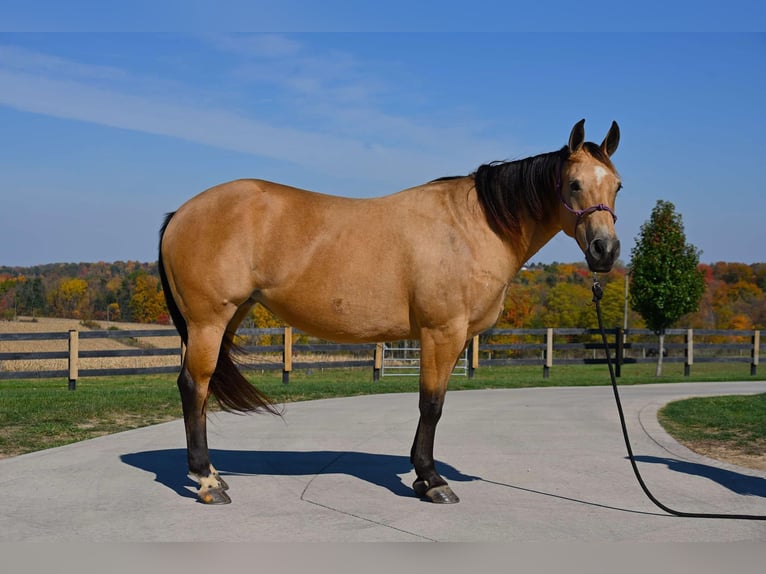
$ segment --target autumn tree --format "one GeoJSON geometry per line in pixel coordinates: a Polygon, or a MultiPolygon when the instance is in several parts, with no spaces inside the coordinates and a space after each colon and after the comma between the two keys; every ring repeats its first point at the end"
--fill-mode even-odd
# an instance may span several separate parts
{"type": "Polygon", "coordinates": [[[510,287],[505,298],[504,310],[497,324],[498,328],[525,328],[532,317],[536,307],[539,303],[539,297],[535,288],[527,285],[519,284],[515,284],[510,287]]]}
{"type": "MultiPolygon", "coordinates": [[[[602,311],[603,322],[608,328],[613,327],[621,327],[624,322],[624,306],[625,300],[624,285],[624,281],[611,281],[603,284],[603,296],[600,303],[602,311]]],[[[584,328],[594,329],[598,329],[598,320],[596,312],[592,305],[587,305],[582,316],[580,326],[584,328]]],[[[587,300],[590,304],[592,297],[587,300]]]]}
{"type": "Polygon", "coordinates": [[[119,304],[116,302],[112,302],[107,305],[107,312],[106,316],[108,321],[120,321],[122,317],[121,314],[121,310],[119,304]]]}
{"type": "Polygon", "coordinates": [[[18,281],[14,278],[0,275],[0,319],[5,319],[7,320],[16,318],[17,304],[17,291],[18,281]]]}
{"type": "Polygon", "coordinates": [[[162,315],[167,313],[163,294],[159,287],[159,279],[154,276],[146,274],[138,274],[135,279],[135,284],[129,305],[131,314],[133,320],[142,323],[158,322],[158,320],[162,315]]]}
{"type": "Polygon", "coordinates": [[[539,316],[540,327],[574,328],[582,327],[585,315],[590,309],[588,304],[591,300],[591,292],[586,285],[566,282],[562,282],[554,285],[548,292],[544,302],[544,309],[539,316]]]}
{"type": "MultiPolygon", "coordinates": [[[[274,315],[260,303],[254,306],[251,312],[251,316],[254,328],[262,329],[284,327],[285,323],[280,319],[274,315]]],[[[279,344],[281,340],[281,336],[263,335],[256,339],[256,344],[265,345],[279,344]]]]}
{"type": "Polygon", "coordinates": [[[631,252],[630,301],[631,308],[640,314],[647,326],[659,336],[659,348],[656,375],[661,376],[665,331],[684,315],[696,310],[705,287],[703,273],[698,269],[700,252],[696,247],[687,243],[681,217],[670,202],[658,200],[649,220],[642,225],[634,247],[631,252]]]}
{"type": "Polygon", "coordinates": [[[57,315],[63,317],[82,318],[82,313],[87,305],[87,282],[79,278],[70,278],[62,281],[56,290],[51,295],[52,300],[51,303],[57,315]]]}

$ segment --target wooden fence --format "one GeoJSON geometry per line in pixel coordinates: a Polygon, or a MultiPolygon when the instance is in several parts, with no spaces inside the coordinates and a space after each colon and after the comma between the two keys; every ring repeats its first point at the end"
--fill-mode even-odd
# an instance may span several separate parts
{"type": "MultiPolygon", "coordinates": [[[[0,333],[0,343],[19,341],[62,341],[61,350],[32,352],[12,351],[0,352],[0,380],[66,377],[72,390],[80,377],[169,373],[178,372],[182,360],[183,348],[138,345],[134,348],[82,350],[79,342],[94,339],[116,339],[136,341],[158,337],[179,337],[173,329],[111,330],[40,333],[0,333]],[[108,367],[83,367],[87,360],[133,357],[138,361],[148,357],[171,357],[170,364],[159,366],[108,367]],[[65,362],[66,368],[21,370],[12,368],[15,361],[41,361],[53,359],[65,362]]],[[[541,365],[546,378],[555,365],[605,363],[599,331],[592,329],[549,329],[491,329],[474,338],[468,345],[466,367],[469,378],[480,367],[516,365],[541,365]]],[[[237,334],[248,359],[240,365],[245,370],[282,370],[283,382],[288,383],[290,374],[295,369],[346,368],[351,367],[372,369],[373,380],[378,380],[384,370],[384,344],[338,344],[311,338],[287,326],[276,329],[240,329],[237,334]],[[252,344],[263,337],[278,340],[278,344],[252,344]]],[[[666,333],[666,362],[684,362],[687,377],[695,363],[712,362],[738,362],[750,365],[750,374],[755,376],[762,347],[759,331],[670,329],[666,333]]],[[[657,337],[649,330],[608,329],[609,345],[618,377],[624,364],[657,361],[657,337]]]]}

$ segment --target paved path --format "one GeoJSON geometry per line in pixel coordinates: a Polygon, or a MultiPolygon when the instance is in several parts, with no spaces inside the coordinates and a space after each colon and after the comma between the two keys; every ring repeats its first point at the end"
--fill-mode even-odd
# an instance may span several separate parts
{"type": "MultiPolygon", "coordinates": [[[[766,522],[684,519],[664,515],[641,493],[626,457],[611,391],[608,387],[468,391],[450,392],[437,434],[436,454],[442,473],[462,500],[458,505],[432,505],[413,497],[409,487],[414,477],[407,457],[417,420],[417,399],[415,394],[379,395],[288,404],[284,420],[270,416],[213,415],[208,425],[213,462],[229,483],[233,504],[213,508],[195,502],[192,482],[185,475],[184,425],[177,421],[0,461],[0,486],[4,495],[0,513],[0,542],[27,541],[399,541],[716,542],[766,540],[766,522]]],[[[656,422],[656,409],[671,399],[694,395],[766,392],[766,382],[665,384],[621,388],[633,446],[646,481],[657,497],[670,507],[691,512],[726,512],[766,514],[766,473],[716,462],[690,452],[668,437],[656,422]]]]}

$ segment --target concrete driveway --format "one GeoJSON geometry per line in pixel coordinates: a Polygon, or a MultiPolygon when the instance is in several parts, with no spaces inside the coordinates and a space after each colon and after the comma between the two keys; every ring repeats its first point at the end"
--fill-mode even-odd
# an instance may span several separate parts
{"type": "MultiPolygon", "coordinates": [[[[443,506],[426,503],[413,496],[409,486],[414,478],[407,456],[418,418],[416,394],[376,395],[288,404],[285,417],[213,414],[208,426],[212,460],[229,484],[233,505],[210,507],[195,502],[194,485],[186,476],[184,429],[181,420],[0,461],[0,484],[5,497],[0,512],[0,541],[144,542],[149,541],[347,542],[352,541],[653,542],[721,542],[766,540],[766,522],[689,519],[666,516],[644,496],[633,476],[623,443],[610,387],[550,388],[450,392],[437,434],[436,453],[442,473],[462,500],[459,504],[443,506]]],[[[633,447],[648,485],[659,499],[672,508],[690,512],[724,512],[766,514],[766,473],[725,464],[696,455],[672,440],[656,423],[656,410],[668,401],[689,396],[766,392],[766,382],[662,384],[621,388],[633,447]]]]}

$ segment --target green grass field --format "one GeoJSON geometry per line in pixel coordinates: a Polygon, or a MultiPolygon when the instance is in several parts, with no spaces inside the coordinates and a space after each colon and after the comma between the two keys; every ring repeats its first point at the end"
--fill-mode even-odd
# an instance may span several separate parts
{"type": "MultiPolygon", "coordinates": [[[[0,457],[7,457],[174,419],[182,416],[178,392],[172,375],[152,376],[86,378],[79,380],[75,391],[69,391],[65,380],[0,381],[0,457]]],[[[331,370],[297,371],[291,374],[289,385],[281,384],[281,372],[249,373],[250,380],[276,402],[290,402],[366,394],[417,392],[417,377],[388,377],[373,383],[371,370],[339,369],[331,370]]],[[[610,384],[607,367],[599,365],[554,366],[547,380],[542,377],[542,367],[526,367],[480,368],[473,379],[453,377],[450,382],[450,391],[466,389],[606,385],[610,384]]],[[[620,385],[697,381],[752,380],[747,363],[695,364],[691,379],[683,376],[683,365],[666,363],[664,376],[658,379],[654,375],[654,364],[624,365],[620,385]]],[[[728,419],[724,424],[732,436],[739,436],[737,419],[728,419]]],[[[766,411],[766,404],[761,403],[750,409],[766,411]]],[[[766,374],[761,373],[755,379],[766,380],[766,374]]],[[[762,431],[766,430],[762,417],[759,423],[762,431]]],[[[721,421],[717,420],[710,424],[721,426],[721,421]]],[[[746,408],[740,403],[738,409],[746,408]]]]}
{"type": "Polygon", "coordinates": [[[733,449],[749,455],[760,455],[766,452],[766,393],[752,396],[698,397],[670,403],[660,410],[659,420],[669,433],[682,442],[689,444],[702,444],[733,449]]]}

